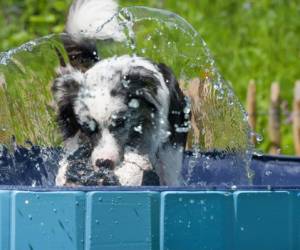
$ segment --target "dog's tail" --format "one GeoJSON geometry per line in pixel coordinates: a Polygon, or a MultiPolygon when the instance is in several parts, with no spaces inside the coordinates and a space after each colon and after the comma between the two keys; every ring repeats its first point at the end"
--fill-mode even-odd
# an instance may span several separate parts
{"type": "Polygon", "coordinates": [[[71,34],[73,38],[79,41],[83,39],[97,39],[104,40],[109,39],[118,40],[116,41],[122,40],[124,36],[115,16],[118,11],[118,3],[114,0],[74,0],[74,1],[70,8],[67,20],[65,29],[67,33],[71,34]]]}
{"type": "Polygon", "coordinates": [[[119,24],[116,16],[118,12],[118,5],[116,0],[74,0],[69,10],[65,28],[66,34],[61,37],[69,57],[70,62],[72,66],[83,71],[89,68],[99,60],[99,56],[96,47],[96,40],[109,40],[122,41],[125,37],[122,29],[119,24]]]}

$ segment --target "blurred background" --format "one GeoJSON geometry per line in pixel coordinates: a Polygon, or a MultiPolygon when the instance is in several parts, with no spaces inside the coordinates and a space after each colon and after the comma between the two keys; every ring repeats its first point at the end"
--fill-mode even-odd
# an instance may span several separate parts
{"type": "MultiPolygon", "coordinates": [[[[224,78],[228,81],[245,107],[247,107],[247,90],[250,82],[255,83],[256,93],[249,98],[256,99],[256,103],[251,101],[256,110],[253,114],[256,125],[255,131],[263,137],[262,141],[257,143],[257,147],[264,152],[270,152],[280,154],[295,154],[295,141],[298,134],[293,133],[293,110],[294,90],[296,81],[300,79],[300,0],[294,0],[194,0],[182,1],[176,0],[120,0],[121,6],[140,5],[165,9],[175,12],[187,20],[201,35],[206,42],[214,57],[216,64],[224,78]],[[279,83],[273,88],[273,103],[271,103],[271,87],[274,82],[279,83]]],[[[8,50],[32,39],[52,33],[58,33],[63,30],[66,13],[71,0],[0,0],[0,51],[8,50]]]]}

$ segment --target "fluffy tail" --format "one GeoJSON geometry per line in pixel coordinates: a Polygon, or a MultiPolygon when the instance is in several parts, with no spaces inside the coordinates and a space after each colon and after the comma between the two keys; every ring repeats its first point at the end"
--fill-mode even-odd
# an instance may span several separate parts
{"type": "Polygon", "coordinates": [[[119,25],[116,15],[118,11],[118,3],[114,0],[74,0],[70,8],[68,15],[65,29],[66,35],[61,36],[71,64],[75,68],[85,71],[95,64],[100,59],[96,48],[96,40],[104,40],[111,39],[117,41],[122,41],[125,37],[121,27],[119,25]]]}
{"type": "Polygon", "coordinates": [[[115,16],[118,11],[118,3],[114,0],[74,0],[74,1],[70,8],[65,29],[67,33],[71,34],[76,41],[83,39],[101,39],[99,40],[112,39],[118,41],[122,40],[124,37],[124,35],[115,16]]]}

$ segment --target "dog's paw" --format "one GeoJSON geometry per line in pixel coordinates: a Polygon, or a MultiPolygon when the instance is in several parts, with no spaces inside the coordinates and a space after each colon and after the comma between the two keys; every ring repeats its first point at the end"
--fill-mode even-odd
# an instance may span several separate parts
{"type": "Polygon", "coordinates": [[[147,156],[138,154],[134,152],[130,151],[131,152],[126,152],[124,156],[124,160],[120,166],[116,168],[114,172],[122,186],[140,186],[143,184],[144,174],[147,170],[148,171],[152,170],[152,166],[148,157],[147,156]]]}
{"type": "Polygon", "coordinates": [[[134,163],[128,162],[127,163],[123,163],[120,167],[115,170],[114,172],[118,179],[121,186],[140,186],[142,185],[143,177],[143,170],[138,166],[134,163]]]}
{"type": "Polygon", "coordinates": [[[128,163],[136,165],[139,168],[144,171],[148,170],[152,170],[152,165],[150,161],[148,156],[146,155],[141,155],[133,151],[127,151],[124,155],[124,163],[126,164],[128,163]]]}

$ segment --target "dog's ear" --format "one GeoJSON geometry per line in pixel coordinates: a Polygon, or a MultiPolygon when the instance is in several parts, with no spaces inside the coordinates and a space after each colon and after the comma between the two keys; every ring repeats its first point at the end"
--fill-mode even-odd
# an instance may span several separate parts
{"type": "Polygon", "coordinates": [[[58,116],[57,118],[59,126],[63,134],[64,139],[74,136],[76,134],[80,127],[77,121],[76,116],[74,110],[74,102],[79,92],[80,86],[83,81],[83,76],[81,72],[75,71],[70,67],[64,68],[60,68],[62,75],[55,79],[52,86],[52,90],[53,96],[57,105],[58,111],[58,116]]]}
{"type": "Polygon", "coordinates": [[[96,45],[94,41],[92,40],[87,40],[89,39],[77,41],[70,35],[66,34],[62,34],[61,39],[63,43],[69,59],[69,62],[74,68],[83,72],[87,71],[90,68],[96,63],[99,61],[99,57],[97,51],[96,45]]]}
{"type": "Polygon", "coordinates": [[[188,103],[188,99],[184,95],[174,74],[170,68],[164,64],[160,63],[162,64],[158,64],[159,69],[163,76],[166,84],[169,90],[170,96],[170,100],[168,118],[171,133],[170,138],[170,142],[175,146],[182,146],[184,147],[186,143],[189,126],[190,115],[187,108],[189,104],[188,103]]]}
{"type": "Polygon", "coordinates": [[[136,66],[138,67],[133,67],[130,71],[124,78],[125,82],[129,82],[128,86],[126,88],[130,94],[134,96],[138,93],[139,98],[143,97],[144,101],[145,100],[150,104],[156,108],[154,109],[159,109],[160,107],[160,99],[159,101],[156,95],[157,91],[157,87],[158,87],[160,83],[158,79],[153,74],[153,72],[141,66],[136,66]]]}

